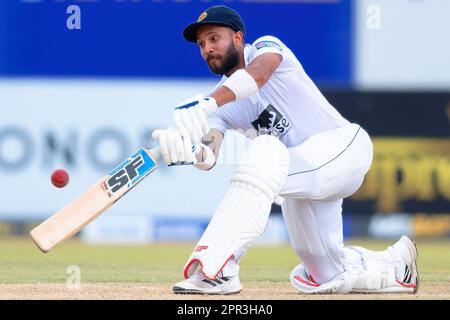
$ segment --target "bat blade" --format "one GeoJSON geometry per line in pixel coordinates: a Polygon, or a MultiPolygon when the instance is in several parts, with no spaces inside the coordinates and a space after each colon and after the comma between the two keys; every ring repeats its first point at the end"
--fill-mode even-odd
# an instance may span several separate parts
{"type": "Polygon", "coordinates": [[[159,157],[159,150],[156,148],[149,151],[143,148],[141,148],[121,164],[91,187],[85,192],[66,206],[32,230],[31,229],[30,236],[41,251],[46,252],[50,251],[53,247],[74,235],[113,205],[117,201],[158,167],[156,159],[159,157]]]}

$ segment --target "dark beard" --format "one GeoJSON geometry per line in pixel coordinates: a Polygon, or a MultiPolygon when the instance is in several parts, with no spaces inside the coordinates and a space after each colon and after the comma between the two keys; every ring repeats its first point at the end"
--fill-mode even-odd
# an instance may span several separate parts
{"type": "Polygon", "coordinates": [[[222,65],[217,67],[210,65],[208,61],[210,58],[208,57],[207,63],[209,67],[212,72],[218,75],[222,75],[227,74],[236,67],[239,63],[239,53],[234,45],[234,43],[231,43],[226,53],[225,58],[222,58],[223,62],[222,65]]]}

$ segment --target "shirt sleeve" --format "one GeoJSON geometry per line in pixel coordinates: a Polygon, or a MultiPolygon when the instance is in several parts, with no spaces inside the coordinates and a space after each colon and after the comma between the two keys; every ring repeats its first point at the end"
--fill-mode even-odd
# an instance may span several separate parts
{"type": "Polygon", "coordinates": [[[256,58],[261,55],[265,53],[276,53],[281,55],[284,60],[286,49],[285,45],[277,38],[272,36],[263,36],[254,41],[251,46],[249,58],[248,64],[249,63],[256,58]]]}
{"type": "Polygon", "coordinates": [[[229,126],[224,119],[220,116],[219,111],[221,110],[217,110],[214,114],[209,117],[208,118],[208,124],[210,129],[216,129],[220,131],[221,131],[224,135],[229,128],[231,128],[229,126]]]}
{"type": "MultiPolygon", "coordinates": [[[[207,120],[208,121],[208,125],[210,129],[216,129],[220,131],[224,134],[230,127],[223,118],[222,111],[221,109],[217,109],[214,114],[210,115],[207,120]]],[[[210,94],[220,87],[227,78],[226,76],[223,76],[217,85],[211,90],[210,94]]]]}

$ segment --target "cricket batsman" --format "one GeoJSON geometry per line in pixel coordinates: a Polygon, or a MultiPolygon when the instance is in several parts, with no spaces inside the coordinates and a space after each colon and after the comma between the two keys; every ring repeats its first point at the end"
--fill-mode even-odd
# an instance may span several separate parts
{"type": "Polygon", "coordinates": [[[174,109],[172,127],[154,130],[153,137],[158,140],[164,161],[169,165],[191,164],[202,170],[210,170],[215,164],[226,129],[256,133],[244,155],[235,167],[228,189],[184,268],[184,280],[174,285],[173,292],[184,294],[234,294],[243,290],[239,278],[239,261],[253,240],[263,233],[267,224],[271,206],[277,196],[283,198],[282,212],[292,246],[302,262],[291,271],[290,280],[293,287],[301,294],[332,293],[416,293],[418,289],[417,251],[414,243],[405,236],[384,251],[373,251],[360,247],[344,246],[341,207],[344,199],[357,191],[371,165],[374,147],[367,132],[358,124],[349,122],[328,102],[305,72],[295,55],[280,39],[268,35],[258,38],[251,44],[246,44],[244,24],[239,14],[229,7],[221,5],[207,8],[194,23],[188,25],[182,33],[185,39],[198,45],[201,55],[213,73],[221,75],[222,79],[207,97],[193,97],[174,109]]]}

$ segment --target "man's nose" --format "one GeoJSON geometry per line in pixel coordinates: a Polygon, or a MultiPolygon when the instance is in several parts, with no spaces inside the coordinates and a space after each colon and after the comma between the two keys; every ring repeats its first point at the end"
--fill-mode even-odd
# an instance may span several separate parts
{"type": "Polygon", "coordinates": [[[215,49],[213,45],[209,44],[205,44],[205,48],[204,48],[206,53],[209,54],[214,53],[215,51],[215,49]]]}

